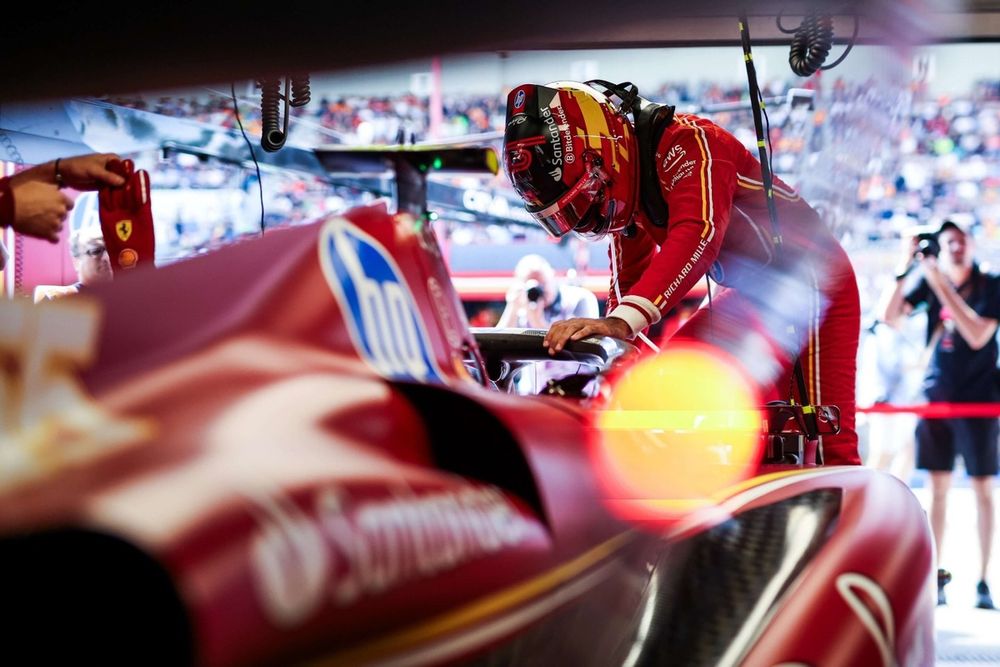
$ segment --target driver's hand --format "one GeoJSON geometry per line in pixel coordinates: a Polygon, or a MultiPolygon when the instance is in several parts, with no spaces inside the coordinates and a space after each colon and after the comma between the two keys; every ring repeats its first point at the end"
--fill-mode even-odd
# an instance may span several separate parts
{"type": "Polygon", "coordinates": [[[554,355],[563,349],[567,342],[571,340],[576,341],[592,335],[602,335],[625,339],[631,336],[632,332],[629,326],[624,320],[614,317],[596,319],[584,318],[575,318],[554,323],[549,329],[542,344],[548,348],[550,354],[554,355]]]}

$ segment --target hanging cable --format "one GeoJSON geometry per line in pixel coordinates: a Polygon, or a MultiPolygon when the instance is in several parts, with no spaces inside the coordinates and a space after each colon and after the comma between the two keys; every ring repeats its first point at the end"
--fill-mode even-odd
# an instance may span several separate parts
{"type": "Polygon", "coordinates": [[[307,105],[311,100],[310,78],[308,74],[297,73],[289,76],[291,84],[291,93],[290,106],[295,107],[301,107],[307,105]]]}
{"type": "Polygon", "coordinates": [[[834,33],[832,16],[812,14],[804,18],[798,28],[788,29],[781,24],[781,12],[776,21],[778,29],[784,33],[793,35],[789,56],[789,64],[794,74],[807,78],[818,71],[831,69],[841,63],[854,46],[859,31],[860,19],[854,14],[854,27],[852,36],[846,49],[837,60],[829,65],[823,65],[832,48],[834,33]]]}
{"type": "MultiPolygon", "coordinates": [[[[769,135],[765,140],[764,114],[762,110],[762,97],[758,83],[751,48],[747,16],[744,12],[739,18],[739,28],[750,94],[750,98],[761,168],[763,185],[776,253],[780,253],[782,241],[776,204],[774,200],[773,187],[774,176],[771,167],[769,135]]],[[[794,365],[794,375],[799,391],[806,425],[807,437],[811,440],[816,439],[818,432],[818,424],[816,415],[807,392],[800,358],[797,354],[794,365]]]]}
{"type": "Polygon", "coordinates": [[[764,128],[762,120],[762,97],[758,82],[750,44],[750,39],[746,14],[741,14],[739,21],[740,34],[749,87],[751,107],[753,116],[765,195],[768,213],[771,224],[772,239],[776,248],[780,248],[782,240],[776,205],[773,194],[773,175],[764,133],[764,128]]]}
{"type": "Polygon", "coordinates": [[[285,82],[285,96],[280,91],[282,81],[278,78],[257,79],[257,84],[261,92],[261,147],[268,152],[274,152],[278,150],[284,145],[287,134],[288,81],[285,82]],[[285,105],[284,124],[282,124],[282,116],[281,107],[283,100],[285,105]]]}
{"type": "Polygon", "coordinates": [[[277,77],[262,78],[255,81],[261,92],[261,106],[262,126],[261,147],[268,152],[276,152],[283,147],[288,136],[290,107],[303,107],[312,100],[309,74],[297,73],[284,77],[284,93],[281,92],[281,78],[277,77]]]}
{"type": "Polygon", "coordinates": [[[265,233],[265,223],[264,204],[261,173],[260,169],[253,146],[246,133],[242,123],[238,107],[238,103],[235,91],[235,85],[231,82],[231,92],[235,117],[242,135],[247,144],[255,167],[258,180],[260,203],[261,219],[260,223],[261,235],[265,233]]]}

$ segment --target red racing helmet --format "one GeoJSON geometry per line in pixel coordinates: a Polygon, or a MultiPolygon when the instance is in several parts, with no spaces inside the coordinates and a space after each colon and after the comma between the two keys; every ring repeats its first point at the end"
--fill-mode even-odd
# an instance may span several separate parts
{"type": "Polygon", "coordinates": [[[585,239],[597,239],[611,232],[623,230],[631,221],[638,198],[638,154],[633,126],[607,96],[586,84],[564,81],[545,85],[526,84],[515,87],[508,96],[503,155],[504,168],[515,189],[527,205],[527,210],[549,233],[558,238],[571,231],[585,239]]]}

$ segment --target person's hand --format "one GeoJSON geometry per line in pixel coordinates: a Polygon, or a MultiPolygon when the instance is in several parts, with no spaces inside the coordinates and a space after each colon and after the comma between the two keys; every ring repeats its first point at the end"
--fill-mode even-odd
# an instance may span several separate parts
{"type": "Polygon", "coordinates": [[[939,266],[937,257],[930,255],[920,255],[920,263],[924,276],[928,284],[935,293],[939,293],[944,284],[947,279],[941,272],[939,266]]]}
{"type": "Polygon", "coordinates": [[[920,255],[920,264],[926,280],[932,287],[941,285],[947,279],[941,271],[937,256],[930,255],[920,255]]]}
{"type": "Polygon", "coordinates": [[[93,154],[59,159],[59,173],[65,186],[78,190],[96,190],[105,185],[120,186],[125,183],[125,179],[115,163],[123,163],[122,159],[118,155],[111,153],[93,154]]]}
{"type": "Polygon", "coordinates": [[[536,329],[545,329],[548,325],[548,320],[544,308],[541,303],[537,301],[533,302],[526,300],[525,313],[526,324],[529,328],[536,329]]]}
{"type": "Polygon", "coordinates": [[[574,318],[557,322],[551,326],[543,341],[543,345],[548,348],[550,354],[554,355],[563,349],[567,342],[579,340],[592,335],[603,335],[623,339],[629,337],[632,333],[628,324],[616,316],[596,319],[584,318],[574,318]]]}
{"type": "Polygon", "coordinates": [[[903,253],[896,265],[894,273],[897,281],[904,279],[913,269],[918,263],[919,258],[918,253],[919,240],[917,234],[913,233],[904,237],[902,247],[903,253]]]}
{"type": "Polygon", "coordinates": [[[508,289],[505,298],[506,302],[518,310],[526,308],[528,303],[525,287],[523,283],[517,282],[508,289]]]}
{"type": "Polygon", "coordinates": [[[16,180],[12,177],[10,185],[14,201],[14,214],[13,229],[19,233],[57,243],[65,220],[69,211],[73,208],[73,201],[53,184],[37,180],[16,180]]]}

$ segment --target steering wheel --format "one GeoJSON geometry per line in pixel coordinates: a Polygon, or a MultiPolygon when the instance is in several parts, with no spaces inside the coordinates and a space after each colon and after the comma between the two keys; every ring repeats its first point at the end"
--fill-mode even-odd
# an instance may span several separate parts
{"type": "MultiPolygon", "coordinates": [[[[552,355],[543,343],[547,330],[533,329],[517,329],[473,328],[472,330],[485,362],[487,373],[492,381],[502,386],[511,379],[517,369],[530,364],[548,361],[561,361],[577,363],[592,369],[590,373],[576,375],[591,378],[608,369],[619,358],[635,351],[635,347],[625,341],[603,336],[596,336],[568,342],[562,350],[552,355]]],[[[587,382],[573,381],[567,378],[568,386],[578,388],[568,393],[578,393],[587,382]]],[[[551,393],[564,394],[560,390],[551,393]]]]}

